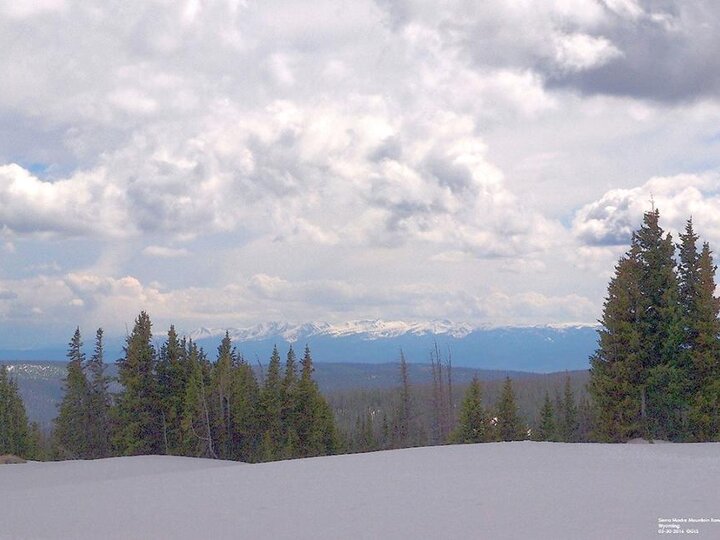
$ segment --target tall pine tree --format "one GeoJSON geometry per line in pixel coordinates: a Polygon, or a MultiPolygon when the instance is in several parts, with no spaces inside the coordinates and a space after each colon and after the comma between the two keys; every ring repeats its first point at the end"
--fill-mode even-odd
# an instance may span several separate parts
{"type": "Polygon", "coordinates": [[[297,427],[297,413],[295,404],[296,400],[297,386],[297,379],[296,356],[292,346],[290,346],[287,355],[282,387],[283,404],[282,406],[281,417],[283,428],[282,433],[281,452],[283,457],[288,458],[294,456],[298,442],[297,427]]]}
{"type": "Polygon", "coordinates": [[[262,460],[267,461],[280,458],[281,453],[283,434],[282,411],[284,402],[280,356],[276,345],[274,346],[260,396],[261,412],[265,429],[262,438],[262,460]]]}
{"type": "Polygon", "coordinates": [[[55,446],[60,457],[66,459],[83,459],[91,457],[93,453],[89,439],[90,423],[89,411],[90,389],[84,370],[85,355],[82,351],[82,341],[79,328],[77,328],[69,344],[67,355],[68,360],[66,376],[63,382],[63,397],[59,407],[59,414],[55,421],[55,446]]]}
{"type": "Polygon", "coordinates": [[[302,370],[296,393],[296,428],[298,440],[295,455],[299,457],[305,457],[334,454],[338,448],[338,436],[331,408],[325,399],[320,393],[316,383],[313,378],[314,367],[309,347],[306,346],[301,362],[302,370]]]}
{"type": "Polygon", "coordinates": [[[696,294],[689,310],[689,330],[690,364],[688,368],[688,376],[690,397],[688,439],[695,441],[720,440],[720,321],[718,317],[720,310],[720,300],[714,296],[716,286],[714,277],[716,270],[709,245],[704,243],[698,261],[696,294]]]}
{"type": "Polygon", "coordinates": [[[252,368],[247,364],[243,358],[239,356],[238,365],[233,374],[231,409],[234,427],[233,434],[233,459],[250,462],[260,460],[261,432],[260,434],[262,417],[259,411],[259,398],[260,390],[252,368]]]}
{"type": "Polygon", "coordinates": [[[181,424],[183,449],[185,454],[190,456],[216,458],[218,457],[213,439],[211,415],[209,401],[209,371],[202,351],[190,339],[187,352],[190,372],[185,394],[181,424]]]}
{"type": "Polygon", "coordinates": [[[132,333],[127,337],[124,357],[118,361],[118,379],[124,390],[117,396],[117,430],[115,434],[115,445],[121,455],[162,454],[165,450],[163,435],[161,398],[156,375],[156,356],[152,341],[152,323],[147,313],[142,311],[137,318],[132,333]]]}
{"type": "Polygon", "coordinates": [[[191,370],[186,339],[179,339],[176,329],[171,325],[168,332],[166,341],[162,344],[158,355],[157,374],[161,404],[161,420],[163,432],[163,444],[165,453],[174,455],[182,453],[182,417],[184,410],[184,402],[191,370]]]}
{"type": "Polygon", "coordinates": [[[88,458],[103,458],[108,457],[112,454],[111,441],[111,427],[110,414],[111,400],[109,392],[109,382],[105,372],[103,337],[103,331],[100,327],[96,332],[95,347],[92,355],[85,366],[88,374],[88,400],[87,404],[88,426],[87,436],[89,449],[88,458]]]}
{"type": "Polygon", "coordinates": [[[213,431],[213,436],[216,446],[216,452],[221,459],[229,459],[233,453],[232,443],[233,439],[232,398],[233,373],[236,362],[236,354],[227,330],[218,348],[217,362],[212,370],[210,399],[213,431]]]}
{"type": "Polygon", "coordinates": [[[631,248],[615,267],[615,274],[609,285],[599,332],[599,347],[591,359],[591,375],[589,390],[599,410],[595,436],[601,441],[618,442],[643,435],[642,420],[644,401],[643,393],[640,388],[644,381],[640,320],[642,308],[640,287],[641,271],[637,244],[634,240],[631,248]]]}
{"type": "Polygon", "coordinates": [[[639,319],[641,338],[642,381],[640,388],[643,407],[641,412],[643,433],[648,438],[677,439],[683,435],[683,413],[686,378],[684,371],[687,361],[687,355],[683,345],[685,334],[685,323],[679,302],[680,294],[674,257],[675,247],[670,234],[665,234],[659,223],[659,210],[645,213],[643,223],[635,235],[638,248],[638,258],[640,265],[640,283],[641,309],[639,319]]]}

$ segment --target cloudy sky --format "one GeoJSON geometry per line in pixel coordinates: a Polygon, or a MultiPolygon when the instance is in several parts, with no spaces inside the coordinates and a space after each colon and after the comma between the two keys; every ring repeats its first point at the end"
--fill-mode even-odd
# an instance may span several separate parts
{"type": "Polygon", "coordinates": [[[442,319],[490,325],[592,322],[599,317],[608,277],[653,197],[667,229],[677,229],[691,213],[699,233],[720,251],[720,19],[717,0],[499,0],[434,2],[411,0],[314,0],[310,1],[174,0],[0,0],[0,341],[8,348],[67,341],[75,325],[121,335],[140,309],[147,309],[161,332],[172,322],[187,331],[197,326],[243,326],[270,320],[342,322],[362,318],[417,320],[442,319]]]}

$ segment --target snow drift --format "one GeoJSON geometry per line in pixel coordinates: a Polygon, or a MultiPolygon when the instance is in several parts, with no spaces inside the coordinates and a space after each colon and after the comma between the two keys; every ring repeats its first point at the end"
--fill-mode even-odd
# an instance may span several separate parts
{"type": "MultiPolygon", "coordinates": [[[[422,448],[257,464],[174,457],[146,456],[81,462],[35,463],[0,466],[0,538],[249,538],[337,539],[354,538],[586,538],[657,538],[659,519],[720,518],[720,444],[605,445],[520,442],[422,448]]],[[[693,523],[701,538],[720,538],[720,523],[693,523]]]]}

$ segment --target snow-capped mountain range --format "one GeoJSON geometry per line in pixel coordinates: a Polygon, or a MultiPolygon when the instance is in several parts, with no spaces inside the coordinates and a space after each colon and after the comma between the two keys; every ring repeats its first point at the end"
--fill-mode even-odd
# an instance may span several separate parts
{"type": "MultiPolygon", "coordinates": [[[[386,321],[376,319],[350,321],[335,325],[325,322],[316,322],[300,324],[293,324],[286,322],[270,322],[242,328],[213,328],[201,327],[185,334],[196,341],[223,337],[227,331],[234,342],[260,341],[275,337],[279,337],[289,343],[294,343],[308,338],[320,336],[337,337],[360,336],[366,340],[373,340],[394,338],[406,335],[422,336],[426,335],[447,336],[457,339],[461,339],[478,330],[487,330],[503,328],[522,328],[524,327],[513,327],[474,326],[468,323],[456,323],[446,320],[438,320],[423,322],[386,321]]],[[[557,325],[545,325],[524,328],[546,328],[558,330],[578,328],[589,328],[594,325],[578,323],[565,323],[557,325]]]]}
{"type": "Polygon", "coordinates": [[[274,345],[283,351],[293,345],[297,350],[309,344],[316,361],[327,362],[381,363],[396,362],[401,349],[410,363],[429,363],[431,351],[437,346],[443,355],[451,355],[454,365],[487,369],[499,369],[546,372],[569,369],[585,369],[589,366],[588,358],[596,348],[597,334],[593,325],[581,324],[569,324],[526,327],[502,327],[480,326],[443,320],[416,322],[373,320],[360,320],[337,324],[321,322],[298,324],[271,322],[244,328],[199,328],[185,334],[203,347],[211,357],[227,331],[239,353],[249,360],[265,363],[274,345]]]}

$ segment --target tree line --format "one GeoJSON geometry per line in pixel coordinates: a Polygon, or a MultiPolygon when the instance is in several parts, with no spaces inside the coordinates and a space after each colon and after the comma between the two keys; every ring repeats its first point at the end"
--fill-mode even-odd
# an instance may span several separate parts
{"type": "MultiPolygon", "coordinates": [[[[202,348],[190,339],[179,337],[172,325],[158,350],[153,346],[152,323],[147,313],[141,311],[126,342],[123,357],[117,361],[120,392],[110,393],[103,355],[103,330],[97,330],[92,356],[86,358],[80,330],[76,330],[68,346],[67,372],[63,385],[63,394],[50,443],[50,459],[87,459],[118,456],[158,454],[214,458],[254,462],[332,454],[338,451],[339,442],[332,412],[313,379],[313,360],[308,347],[299,361],[291,346],[283,363],[276,347],[259,381],[252,368],[234,348],[227,333],[218,347],[216,362],[211,362],[202,348]]],[[[8,446],[7,453],[28,454],[27,449],[19,446],[8,446]]],[[[0,443],[0,453],[4,452],[4,445],[0,443]]]]}
{"type": "MultiPolygon", "coordinates": [[[[481,382],[475,378],[461,402],[454,398],[450,358],[442,359],[436,347],[431,355],[432,385],[426,389],[411,383],[406,360],[401,351],[398,370],[399,385],[377,409],[361,406],[354,426],[340,431],[333,414],[352,407],[336,404],[334,412],[312,379],[313,362],[308,348],[299,361],[290,347],[283,363],[275,347],[266,368],[255,372],[235,350],[227,333],[221,343],[214,363],[192,340],[179,337],[172,326],[164,342],[156,351],[151,342],[151,324],[147,314],[141,313],[126,341],[124,356],[118,363],[121,392],[111,394],[103,360],[103,331],[97,330],[92,356],[86,358],[79,328],[69,342],[67,370],[54,431],[45,441],[38,431],[24,427],[24,446],[0,444],[0,453],[13,453],[35,459],[82,459],[141,454],[167,454],[240,460],[252,462],[346,452],[359,452],[417,446],[527,439],[559,441],[588,441],[581,421],[584,399],[577,405],[567,377],[564,400],[557,391],[553,403],[547,395],[543,415],[526,422],[519,413],[511,378],[506,379],[496,406],[484,406],[481,382]]],[[[16,385],[0,367],[20,415],[12,425],[28,426],[16,385]]]]}

